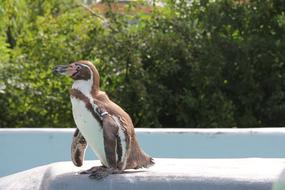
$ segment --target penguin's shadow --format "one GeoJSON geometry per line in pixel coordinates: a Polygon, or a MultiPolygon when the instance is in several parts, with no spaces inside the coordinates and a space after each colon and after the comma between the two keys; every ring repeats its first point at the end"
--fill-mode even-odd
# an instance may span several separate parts
{"type": "Polygon", "coordinates": [[[123,171],[122,175],[123,174],[127,174],[140,173],[144,173],[148,171],[144,170],[129,170],[127,171],[123,171]]]}
{"type": "MultiPolygon", "coordinates": [[[[120,174],[128,174],[141,173],[148,172],[145,170],[127,170],[125,171],[124,171],[120,174]]],[[[80,172],[86,171],[84,170],[76,172],[70,172],[66,174],[70,174],[73,173],[74,174],[75,173],[77,175],[84,175],[82,176],[86,175],[90,175],[88,174],[80,174],[80,172]]],[[[110,174],[113,175],[121,175],[119,174],[110,174]]]]}
{"type": "MultiPolygon", "coordinates": [[[[111,174],[108,176],[119,176],[123,174],[129,174],[144,173],[148,171],[144,170],[127,170],[125,171],[124,171],[120,174],[111,174]]],[[[81,174],[79,173],[86,170],[81,170],[83,171],[71,172],[66,173],[63,175],[70,176],[88,176],[91,174],[81,174]]]]}

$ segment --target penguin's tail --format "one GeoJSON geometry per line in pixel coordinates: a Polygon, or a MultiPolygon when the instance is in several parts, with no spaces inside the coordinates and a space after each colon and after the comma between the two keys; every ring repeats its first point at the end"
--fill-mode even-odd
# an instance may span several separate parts
{"type": "Polygon", "coordinates": [[[134,169],[143,168],[148,168],[154,165],[155,163],[152,157],[151,157],[147,155],[142,151],[141,150],[141,154],[139,159],[138,160],[137,168],[136,166],[134,169]]]}
{"type": "Polygon", "coordinates": [[[141,149],[138,144],[136,140],[137,139],[133,139],[131,146],[131,151],[129,157],[127,161],[127,168],[125,169],[133,169],[146,168],[150,167],[155,164],[153,158],[149,156],[145,153],[141,149]]]}

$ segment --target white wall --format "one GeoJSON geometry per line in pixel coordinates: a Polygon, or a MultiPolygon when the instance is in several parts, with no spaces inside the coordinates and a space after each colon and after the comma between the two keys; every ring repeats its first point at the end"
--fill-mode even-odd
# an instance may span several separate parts
{"type": "MultiPolygon", "coordinates": [[[[264,128],[262,129],[136,129],[139,142],[144,150],[153,157],[166,158],[245,158],[250,157],[273,158],[285,158],[285,128],[264,128]]],[[[0,176],[4,176],[10,174],[37,166],[60,161],[70,161],[70,145],[72,136],[74,129],[0,129],[0,176]]],[[[86,157],[87,160],[96,159],[95,155],[88,149],[86,157]]]]}

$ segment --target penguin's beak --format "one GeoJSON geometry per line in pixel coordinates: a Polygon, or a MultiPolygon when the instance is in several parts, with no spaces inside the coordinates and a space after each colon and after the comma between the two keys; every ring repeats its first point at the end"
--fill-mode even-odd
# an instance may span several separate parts
{"type": "Polygon", "coordinates": [[[53,71],[53,75],[54,74],[68,75],[68,67],[70,66],[66,65],[59,65],[55,67],[54,66],[52,73],[53,71]]]}
{"type": "Polygon", "coordinates": [[[72,76],[76,73],[78,72],[78,70],[76,66],[74,65],[76,64],[70,64],[68,65],[59,65],[53,68],[53,74],[59,74],[63,75],[72,76]]]}

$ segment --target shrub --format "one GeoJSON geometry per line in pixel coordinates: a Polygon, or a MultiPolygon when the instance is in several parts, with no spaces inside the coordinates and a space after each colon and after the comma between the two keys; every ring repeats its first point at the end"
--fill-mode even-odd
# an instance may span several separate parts
{"type": "MultiPolygon", "coordinates": [[[[166,1],[165,7],[151,7],[152,11],[149,15],[142,12],[134,15],[135,4],[130,6],[130,14],[125,14],[107,11],[104,21],[71,1],[59,3],[55,1],[39,4],[29,4],[34,10],[24,14],[10,11],[11,18],[16,18],[17,25],[11,25],[6,17],[0,14],[0,18],[6,22],[0,22],[1,41],[9,43],[0,43],[0,62],[3,66],[0,79],[0,103],[5,106],[0,114],[1,127],[74,127],[67,91],[72,81],[63,78],[59,79],[51,75],[51,68],[57,64],[68,63],[81,59],[93,60],[101,74],[101,86],[115,101],[129,112],[137,127],[240,127],[285,126],[285,121],[283,117],[285,109],[284,81],[285,3],[280,0],[263,1],[259,0],[248,1],[226,0],[213,1],[205,0],[189,2],[181,1],[166,1]],[[10,26],[12,38],[8,39],[7,32],[10,26]],[[18,14],[23,16],[12,16],[18,14]]],[[[28,4],[21,4],[23,10],[28,4]]]]}

